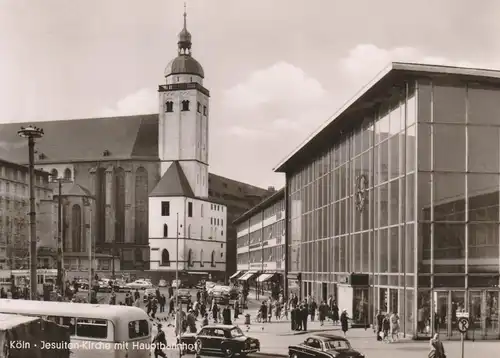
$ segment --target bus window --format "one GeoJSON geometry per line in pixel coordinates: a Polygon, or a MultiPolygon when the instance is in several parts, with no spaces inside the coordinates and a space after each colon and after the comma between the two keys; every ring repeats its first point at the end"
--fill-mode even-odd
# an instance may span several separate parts
{"type": "Polygon", "coordinates": [[[108,324],[106,320],[95,319],[91,319],[77,318],[76,333],[77,337],[101,338],[107,338],[108,324]]]}
{"type": "Polygon", "coordinates": [[[133,321],[129,322],[128,326],[129,334],[129,338],[133,339],[134,338],[145,337],[149,335],[149,322],[146,320],[136,320],[138,321],[133,321]]]}
{"type": "Polygon", "coordinates": [[[76,319],[75,318],[67,317],[63,317],[63,322],[62,324],[67,327],[71,336],[74,336],[75,334],[75,323],[76,319]]]}

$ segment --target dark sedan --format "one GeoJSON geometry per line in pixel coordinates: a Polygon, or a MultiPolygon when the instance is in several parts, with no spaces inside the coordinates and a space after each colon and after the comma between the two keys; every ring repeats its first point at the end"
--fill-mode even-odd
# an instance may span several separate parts
{"type": "Polygon", "coordinates": [[[241,356],[245,356],[250,353],[254,353],[260,350],[260,341],[251,337],[245,336],[239,327],[232,325],[213,325],[203,327],[200,332],[196,335],[195,347],[197,356],[204,354],[223,354],[226,358],[231,358],[238,354],[241,356]]]}
{"type": "Polygon", "coordinates": [[[349,341],[345,338],[340,336],[324,333],[319,333],[308,337],[302,344],[289,346],[289,358],[310,358],[317,357],[334,358],[332,357],[340,358],[355,357],[362,358],[366,357],[363,354],[353,349],[349,341]]]}

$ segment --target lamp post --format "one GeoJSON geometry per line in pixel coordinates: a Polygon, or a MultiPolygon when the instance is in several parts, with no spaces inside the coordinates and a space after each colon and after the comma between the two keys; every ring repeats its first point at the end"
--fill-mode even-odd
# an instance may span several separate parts
{"type": "Polygon", "coordinates": [[[29,214],[30,220],[30,299],[33,300],[37,299],[37,246],[36,223],[35,189],[34,188],[35,182],[34,159],[34,152],[35,140],[43,137],[44,133],[43,129],[31,125],[26,127],[23,127],[17,132],[20,137],[28,139],[29,159],[29,192],[30,210],[29,214]]]}

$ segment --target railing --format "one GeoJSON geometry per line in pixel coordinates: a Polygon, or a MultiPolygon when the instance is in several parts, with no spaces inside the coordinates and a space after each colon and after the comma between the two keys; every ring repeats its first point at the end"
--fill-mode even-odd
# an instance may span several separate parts
{"type": "Polygon", "coordinates": [[[161,85],[159,86],[159,90],[160,92],[165,91],[186,90],[190,90],[195,89],[208,96],[210,95],[209,91],[201,85],[197,83],[177,83],[179,84],[175,84],[161,85]]]}

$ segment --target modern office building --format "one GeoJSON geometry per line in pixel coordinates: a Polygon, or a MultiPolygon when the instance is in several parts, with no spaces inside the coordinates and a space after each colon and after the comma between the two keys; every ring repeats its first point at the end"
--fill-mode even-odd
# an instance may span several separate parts
{"type": "Polygon", "coordinates": [[[301,297],[312,295],[321,300],[334,294],[341,308],[346,308],[356,324],[372,323],[376,310],[399,313],[401,320],[401,329],[414,338],[427,337],[438,331],[443,338],[459,338],[456,319],[458,311],[469,311],[472,323],[468,336],[477,339],[499,339],[500,210],[500,71],[398,63],[393,63],[311,137],[277,166],[275,171],[286,173],[287,245],[287,284],[299,283],[301,297]]]}
{"type": "MultiPolygon", "coordinates": [[[[0,159],[0,269],[6,269],[27,268],[29,264],[29,210],[28,167],[0,159]]],[[[37,238],[40,245],[54,240],[53,230],[49,232],[43,228],[53,221],[52,199],[52,190],[49,184],[49,173],[35,170],[35,194],[37,213],[37,238]]]]}
{"type": "Polygon", "coordinates": [[[248,282],[249,286],[278,294],[284,287],[285,249],[285,204],[284,189],[281,189],[245,213],[233,222],[237,227],[237,272],[232,275],[230,279],[236,279],[241,282],[248,282]]]}

